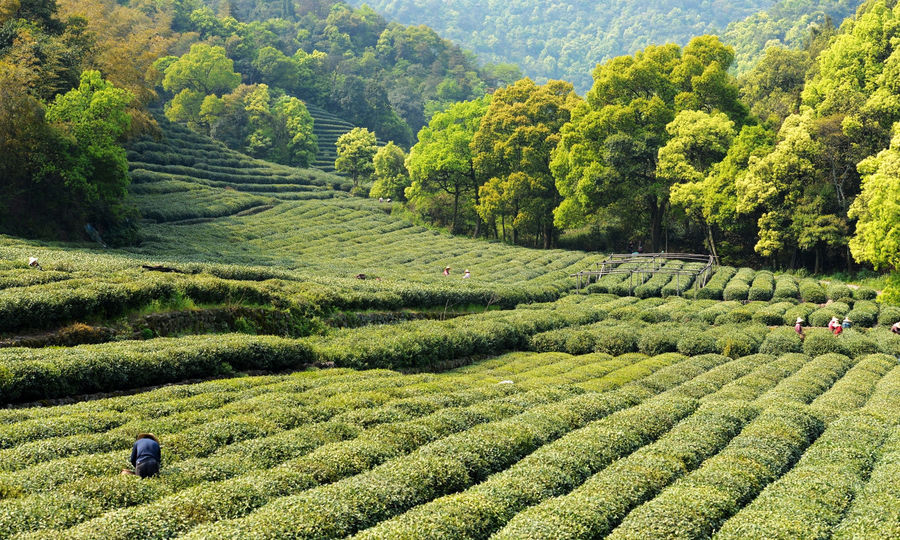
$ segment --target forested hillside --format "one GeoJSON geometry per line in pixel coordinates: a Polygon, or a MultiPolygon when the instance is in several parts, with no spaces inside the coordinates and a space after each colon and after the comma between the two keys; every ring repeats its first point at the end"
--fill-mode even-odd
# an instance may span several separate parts
{"type": "Polygon", "coordinates": [[[749,68],[768,43],[784,43],[794,47],[804,39],[811,24],[821,24],[828,15],[837,24],[860,4],[859,0],[796,1],[792,0],[740,0],[729,2],[710,0],[619,0],[607,2],[572,2],[515,0],[504,2],[479,2],[471,0],[351,0],[356,5],[366,4],[385,16],[405,24],[427,24],[443,36],[475,52],[485,61],[517,63],[525,74],[537,80],[560,79],[572,82],[579,93],[585,93],[591,85],[590,72],[597,63],[619,55],[630,54],[649,45],[671,42],[686,44],[693,36],[711,33],[724,34],[723,39],[735,47],[740,71],[749,68]]]}
{"type": "Polygon", "coordinates": [[[838,27],[844,19],[853,14],[863,0],[780,0],[767,9],[754,14],[742,20],[729,24],[722,36],[723,40],[734,47],[736,52],[736,67],[739,72],[743,72],[751,68],[768,46],[781,45],[791,48],[799,48],[808,37],[810,28],[818,28],[832,24],[838,27]]]}

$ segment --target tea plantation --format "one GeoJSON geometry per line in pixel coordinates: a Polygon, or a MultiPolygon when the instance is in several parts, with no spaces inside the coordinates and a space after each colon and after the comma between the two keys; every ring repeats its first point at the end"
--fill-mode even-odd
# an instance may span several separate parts
{"type": "Polygon", "coordinates": [[[322,171],[297,170],[255,161],[170,125],[163,139],[137,142],[129,152],[137,202],[145,219],[142,245],[117,251],[90,245],[53,245],[0,236],[0,463],[0,539],[246,538],[785,538],[900,538],[900,337],[888,329],[900,316],[900,308],[878,303],[875,289],[722,265],[702,287],[660,274],[639,281],[624,274],[606,275],[576,294],[574,273],[604,259],[600,254],[520,248],[451,236],[409,223],[398,207],[348,197],[346,180],[322,171]],[[149,480],[121,474],[137,433],[154,432],[162,442],[162,472],[149,480]],[[832,317],[850,317],[854,325],[837,337],[824,327],[832,317]],[[803,340],[791,327],[799,316],[808,324],[803,340]],[[37,257],[43,270],[27,267],[28,257],[37,257]]]}

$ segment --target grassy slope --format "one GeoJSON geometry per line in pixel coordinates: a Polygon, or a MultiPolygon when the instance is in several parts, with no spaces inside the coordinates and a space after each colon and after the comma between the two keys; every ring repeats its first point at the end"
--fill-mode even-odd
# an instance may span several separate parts
{"type": "MultiPolygon", "coordinates": [[[[424,321],[337,331],[298,340],[236,334],[86,345],[69,349],[0,350],[0,387],[55,392],[128,387],[131,373],[153,385],[175,371],[190,376],[240,369],[296,367],[311,359],[342,366],[424,366],[477,353],[529,348],[546,351],[509,353],[442,374],[405,375],[385,370],[335,369],[172,386],[128,396],[49,407],[0,410],[0,538],[172,538],[185,533],[194,538],[318,536],[405,537],[580,537],[585,530],[607,530],[626,538],[654,523],[660,535],[705,538],[720,528],[735,537],[791,535],[791,515],[801,515],[820,533],[890,535],[891,522],[853,519],[876,504],[880,515],[898,515],[894,470],[900,370],[885,352],[900,353],[900,339],[879,327],[837,337],[817,328],[802,345],[789,328],[777,328],[798,300],[790,296],[748,303],[656,297],[666,287],[662,280],[645,285],[646,299],[596,294],[442,321],[424,321]],[[149,482],[119,475],[135,433],[150,430],[162,436],[165,459],[162,476],[149,482]],[[837,495],[808,504],[810,484],[837,495]],[[774,507],[783,521],[769,520],[774,507]]],[[[0,246],[0,304],[28,299],[27,311],[60,296],[59,310],[80,307],[79,291],[91,288],[97,305],[176,291],[234,301],[249,294],[296,308],[300,301],[354,305],[376,300],[395,307],[464,300],[468,291],[564,290],[573,284],[566,274],[593,260],[581,252],[537,251],[451,237],[410,225],[374,202],[346,199],[289,201],[273,190],[258,213],[210,215],[205,200],[191,189],[168,192],[188,222],[147,224],[148,240],[138,249],[102,253],[85,246],[51,246],[5,238],[0,246]],[[140,263],[164,262],[198,274],[143,273],[140,263]],[[439,275],[444,264],[474,271],[471,281],[439,275]],[[24,259],[36,252],[46,271],[26,269],[24,259]],[[380,281],[347,278],[358,271],[379,275],[380,281]]],[[[728,299],[777,295],[779,288],[771,274],[729,270],[715,287],[728,299]]],[[[232,191],[207,182],[229,181],[234,193],[278,176],[257,162],[247,181],[201,178],[192,183],[213,193],[232,191]]],[[[814,282],[781,284],[790,293],[847,299],[847,291],[821,287],[814,282]]],[[[245,160],[240,159],[216,173],[236,175],[245,160]]],[[[309,185],[289,172],[283,185],[309,185]]],[[[184,156],[196,148],[183,136],[184,156]]]]}

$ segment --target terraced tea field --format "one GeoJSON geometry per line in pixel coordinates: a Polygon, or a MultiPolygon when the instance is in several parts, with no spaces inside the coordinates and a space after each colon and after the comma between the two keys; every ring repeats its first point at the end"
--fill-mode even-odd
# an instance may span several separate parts
{"type": "Polygon", "coordinates": [[[645,272],[605,275],[577,295],[571,274],[602,261],[602,254],[535,250],[458,238],[413,225],[387,205],[347,197],[340,177],[259,163],[172,127],[166,140],[137,143],[130,154],[138,202],[146,218],[144,243],[128,250],[102,250],[90,245],[48,245],[6,237],[0,238],[0,405],[0,539],[249,538],[751,538],[900,538],[900,337],[888,329],[900,316],[900,308],[879,303],[874,289],[743,268],[719,267],[702,287],[645,272]],[[150,431],[162,440],[163,463],[159,476],[144,480],[122,474],[136,434],[150,431]],[[823,327],[833,316],[852,318],[853,327],[836,336],[823,327]],[[808,324],[803,340],[791,327],[798,316],[808,324]],[[38,256],[43,271],[27,267],[29,256],[38,256]]]}

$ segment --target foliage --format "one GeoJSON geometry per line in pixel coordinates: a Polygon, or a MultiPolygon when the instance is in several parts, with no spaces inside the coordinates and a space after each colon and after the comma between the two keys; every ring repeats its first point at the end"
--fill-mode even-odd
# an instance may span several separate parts
{"type": "MultiPolygon", "coordinates": [[[[737,98],[737,89],[727,70],[733,59],[733,51],[711,36],[702,36],[692,40],[683,50],[676,45],[651,46],[633,56],[619,57],[597,66],[593,74],[595,82],[584,103],[573,111],[572,122],[563,128],[560,144],[554,152],[551,168],[563,201],[554,212],[556,225],[563,227],[572,227],[583,223],[603,208],[616,208],[621,216],[631,216],[623,224],[627,230],[647,232],[651,251],[660,247],[663,220],[669,205],[669,188],[674,181],[671,174],[657,169],[657,155],[671,137],[666,128],[679,112],[704,109],[722,112],[738,125],[743,125],[747,112],[737,98]]],[[[706,164],[692,167],[704,169],[706,164]]]]}
{"type": "Polygon", "coordinates": [[[354,188],[358,188],[361,180],[367,179],[374,170],[373,159],[377,151],[376,141],[374,133],[364,128],[355,128],[337,139],[337,158],[335,162],[335,169],[350,175],[354,188]]]}
{"type": "Polygon", "coordinates": [[[502,237],[506,238],[506,222],[510,225],[512,242],[517,244],[520,234],[528,234],[541,240],[545,249],[556,243],[552,213],[560,199],[549,167],[551,153],[558,144],[560,128],[570,120],[571,110],[580,102],[569,83],[553,81],[539,87],[529,79],[524,79],[494,93],[489,106],[471,143],[474,152],[473,167],[476,175],[485,180],[475,197],[475,207],[480,217],[496,230],[499,220],[502,237]]]}
{"type": "MultiPolygon", "coordinates": [[[[591,83],[589,75],[595,65],[613,57],[632,53],[649,45],[671,42],[684,44],[697,35],[721,32],[730,23],[752,15],[770,4],[753,0],[728,3],[668,2],[649,5],[645,3],[631,1],[600,5],[582,1],[559,4],[544,2],[537,4],[521,0],[489,5],[468,0],[414,2],[377,0],[365,3],[380,13],[406,24],[425,24],[439,32],[443,36],[473,51],[487,62],[511,62],[521,66],[526,75],[541,82],[556,79],[572,81],[577,92],[586,93],[591,83]]],[[[795,13],[785,13],[786,24],[791,25],[795,13]]],[[[353,4],[362,5],[362,0],[355,0],[353,4]]]]}
{"type": "Polygon", "coordinates": [[[461,216],[472,216],[476,230],[479,222],[474,211],[474,201],[481,183],[474,170],[472,141],[490,104],[490,96],[481,99],[454,104],[445,111],[436,113],[418,135],[418,142],[411,149],[406,164],[410,174],[411,184],[405,193],[416,213],[429,217],[431,222],[441,225],[449,225],[451,233],[461,229],[461,216]],[[446,197],[452,197],[451,213],[447,214],[446,197]]]}
{"type": "Polygon", "coordinates": [[[369,194],[370,198],[387,198],[399,201],[405,200],[405,189],[410,187],[411,181],[405,164],[406,156],[405,152],[392,142],[378,149],[373,159],[373,175],[374,181],[369,194]]]}

